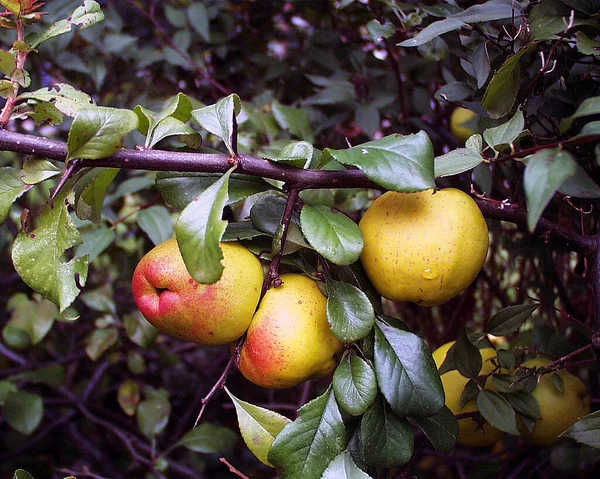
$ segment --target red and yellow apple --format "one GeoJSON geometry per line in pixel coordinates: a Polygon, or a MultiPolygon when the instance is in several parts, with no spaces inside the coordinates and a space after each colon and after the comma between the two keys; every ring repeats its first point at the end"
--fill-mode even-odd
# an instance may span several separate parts
{"type": "Polygon", "coordinates": [[[205,345],[224,345],[240,337],[248,328],[259,301],[264,275],[262,265],[255,255],[238,243],[221,243],[224,258],[222,262],[224,268],[222,276],[215,284],[198,284],[188,273],[175,238],[158,245],[144,256],[136,267],[132,281],[132,289],[137,306],[147,320],[164,333],[183,340],[205,345]]]}

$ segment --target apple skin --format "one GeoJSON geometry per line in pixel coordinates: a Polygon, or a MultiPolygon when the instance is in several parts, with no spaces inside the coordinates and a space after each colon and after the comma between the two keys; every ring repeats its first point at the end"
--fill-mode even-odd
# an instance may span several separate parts
{"type": "Polygon", "coordinates": [[[176,239],[174,238],[158,245],[144,256],[135,269],[132,280],[132,289],[137,306],[147,320],[161,331],[176,338],[204,345],[224,345],[240,337],[248,329],[260,297],[264,273],[261,263],[251,252],[241,245],[234,243],[222,243],[224,272],[220,280],[213,284],[207,285],[200,284],[191,278],[185,266],[176,239]]]}
{"type": "Polygon", "coordinates": [[[316,282],[307,276],[299,274],[282,274],[283,285],[269,289],[262,300],[249,328],[240,354],[239,369],[248,380],[262,387],[279,389],[292,387],[309,379],[326,376],[333,372],[337,364],[338,353],[343,349],[343,344],[332,334],[326,312],[326,299],[319,289],[316,282]]]}
{"type": "MultiPolygon", "coordinates": [[[[570,427],[582,417],[590,413],[591,407],[590,396],[584,383],[576,376],[563,369],[556,372],[564,382],[564,392],[557,391],[552,382],[552,374],[544,374],[539,380],[532,393],[538,403],[541,419],[537,419],[532,432],[529,432],[520,420],[517,423],[521,435],[526,442],[539,446],[551,446],[560,440],[559,435],[570,427]]],[[[526,368],[541,367],[548,365],[551,361],[545,358],[535,358],[524,362],[521,366],[526,368]]]]}
{"type": "MultiPolygon", "coordinates": [[[[465,418],[458,421],[459,429],[458,444],[474,447],[481,447],[493,445],[504,436],[504,432],[493,427],[487,422],[481,426],[471,418],[465,418]]],[[[460,403],[461,396],[468,379],[460,374],[456,369],[440,375],[446,397],[446,406],[455,414],[478,411],[477,402],[473,400],[468,402],[461,408],[460,403]]],[[[479,375],[488,374],[496,367],[490,359],[498,357],[496,351],[492,348],[484,348],[480,350],[483,362],[479,375]]],[[[433,352],[433,358],[438,368],[443,364],[450,347],[456,342],[452,341],[441,346],[433,352]]],[[[491,377],[486,380],[486,388],[494,389],[491,377]]]]}
{"type": "Polygon", "coordinates": [[[473,199],[462,191],[450,187],[438,191],[428,190],[412,193],[388,192],[377,198],[367,210],[359,224],[365,240],[365,244],[361,257],[362,264],[370,280],[381,295],[393,301],[409,301],[424,306],[430,306],[442,304],[457,295],[469,286],[481,269],[486,259],[488,247],[488,228],[483,216],[473,199]]]}
{"type": "Polygon", "coordinates": [[[453,135],[459,143],[464,143],[471,136],[476,133],[472,126],[478,122],[476,122],[477,114],[467,108],[461,107],[457,107],[452,111],[450,119],[450,128],[453,135]]]}

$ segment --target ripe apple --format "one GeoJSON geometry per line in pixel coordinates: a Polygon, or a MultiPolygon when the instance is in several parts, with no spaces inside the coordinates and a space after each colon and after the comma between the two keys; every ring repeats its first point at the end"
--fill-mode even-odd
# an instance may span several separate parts
{"type": "Polygon", "coordinates": [[[144,256],[136,267],[132,281],[132,289],[137,306],[148,321],[163,332],[179,339],[205,345],[224,345],[240,337],[247,329],[251,321],[260,297],[264,274],[261,262],[248,250],[238,243],[222,243],[224,271],[220,280],[213,284],[207,285],[200,284],[191,278],[185,266],[176,239],[174,238],[158,245],[144,256]]]}
{"type": "MultiPolygon", "coordinates": [[[[565,370],[555,372],[562,379],[564,386],[564,392],[559,391],[552,383],[552,374],[546,374],[540,377],[532,393],[538,403],[541,419],[537,419],[532,432],[529,432],[522,422],[518,421],[519,430],[523,439],[527,442],[535,445],[548,446],[552,445],[559,441],[559,435],[574,424],[579,419],[590,412],[590,396],[584,383],[576,376],[565,370]]],[[[543,367],[552,362],[544,358],[535,358],[524,362],[521,366],[526,368],[543,367]]]]}
{"type": "Polygon", "coordinates": [[[310,379],[329,375],[336,367],[338,353],[342,350],[343,345],[331,332],[326,313],[326,299],[319,289],[316,282],[307,276],[299,274],[282,274],[283,285],[268,290],[261,302],[247,332],[247,336],[240,354],[239,369],[245,377],[257,385],[267,388],[289,388],[310,379]]]}
{"type": "Polygon", "coordinates": [[[477,114],[470,110],[463,107],[456,107],[453,111],[450,118],[450,128],[453,135],[459,142],[463,143],[471,136],[476,133],[475,129],[477,121],[477,114]]]}
{"type": "MultiPolygon", "coordinates": [[[[458,444],[474,447],[480,447],[493,445],[503,437],[504,433],[487,423],[482,426],[475,420],[471,418],[463,418],[458,421],[459,429],[458,444]]],[[[468,379],[460,374],[456,369],[440,375],[446,397],[446,406],[455,414],[478,411],[476,399],[469,401],[461,408],[460,399],[468,379]]],[[[495,367],[492,359],[497,357],[496,352],[493,348],[484,348],[479,350],[482,357],[482,367],[478,375],[489,374],[495,367]]],[[[450,348],[455,343],[452,341],[441,346],[433,352],[433,358],[438,368],[442,365],[450,348]]],[[[492,381],[491,377],[486,380],[486,387],[492,389],[492,381]]]]}
{"type": "Polygon", "coordinates": [[[488,251],[488,231],[486,222],[476,204],[470,196],[457,189],[447,188],[434,192],[430,190],[413,193],[387,192],[375,200],[365,213],[360,223],[365,243],[361,258],[363,266],[372,283],[382,296],[394,301],[409,301],[425,306],[439,305],[454,297],[468,287],[483,266],[488,251]]]}

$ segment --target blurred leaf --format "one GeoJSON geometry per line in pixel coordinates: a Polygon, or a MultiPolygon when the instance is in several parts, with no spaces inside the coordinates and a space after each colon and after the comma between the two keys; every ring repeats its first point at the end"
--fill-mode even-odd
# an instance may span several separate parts
{"type": "Polygon", "coordinates": [[[270,410],[250,404],[233,396],[229,390],[225,388],[235,407],[237,415],[239,428],[246,445],[253,454],[264,464],[268,466],[273,467],[268,460],[268,455],[275,437],[279,434],[285,425],[291,422],[288,418],[270,410]]]}
{"type": "Polygon", "coordinates": [[[96,361],[111,347],[117,343],[118,339],[118,330],[112,326],[111,328],[101,329],[96,329],[86,340],[85,350],[87,355],[92,361],[96,361]]]}
{"type": "Polygon", "coordinates": [[[21,196],[26,191],[31,187],[27,185],[22,181],[19,171],[11,167],[2,167],[0,170],[0,225],[4,224],[4,223],[8,217],[10,210],[15,200],[21,196]]]}
{"type": "Polygon", "coordinates": [[[19,390],[18,389],[16,385],[11,382],[7,380],[3,380],[1,381],[0,382],[0,406],[4,405],[4,403],[6,399],[10,394],[15,392],[19,390]]]}
{"type": "Polygon", "coordinates": [[[192,27],[206,42],[210,42],[209,12],[208,13],[207,8],[203,3],[195,2],[188,7],[187,11],[189,22],[192,27]]]}
{"type": "Polygon", "coordinates": [[[123,319],[126,333],[129,339],[134,343],[143,348],[150,346],[154,341],[159,332],[160,331],[147,321],[139,311],[136,311],[130,314],[126,314],[123,319]]]}
{"type": "Polygon", "coordinates": [[[454,414],[445,406],[441,411],[435,415],[430,417],[412,418],[430,441],[436,450],[447,453],[454,448],[459,432],[458,422],[454,414]]]}
{"type": "MultiPolygon", "coordinates": [[[[533,6],[529,15],[529,20],[531,32],[531,40],[534,41],[554,39],[554,36],[565,31],[565,19],[569,19],[571,8],[564,4],[568,2],[557,0],[544,0],[533,6]]],[[[575,15],[573,26],[578,26],[587,22],[575,15]]]]}
{"type": "Polygon", "coordinates": [[[567,437],[575,440],[578,442],[597,449],[600,449],[600,411],[595,411],[585,416],[560,435],[562,437],[567,437]]]}
{"type": "Polygon", "coordinates": [[[25,301],[20,302],[13,307],[9,304],[8,309],[12,311],[10,319],[3,328],[3,336],[8,345],[16,349],[20,349],[38,344],[43,340],[51,329],[58,314],[58,309],[55,304],[45,299],[39,297],[33,300],[26,299],[25,301]],[[23,338],[24,334],[28,338],[23,338]]]}
{"type": "Polygon", "coordinates": [[[121,149],[123,145],[123,139],[128,133],[137,128],[138,118],[132,111],[128,110],[104,107],[85,107],[78,111],[69,132],[68,141],[68,152],[67,161],[79,158],[84,159],[95,159],[109,157],[121,149]]]}
{"type": "Polygon", "coordinates": [[[36,430],[42,420],[44,407],[41,396],[24,391],[19,390],[8,395],[3,406],[3,416],[8,425],[22,434],[28,436],[36,430]]]}
{"type": "Polygon", "coordinates": [[[468,148],[458,148],[435,158],[434,166],[435,168],[435,178],[456,175],[471,170],[483,162],[484,159],[479,150],[468,148]]]}
{"type": "Polygon", "coordinates": [[[371,405],[375,399],[377,392],[377,381],[374,370],[368,362],[359,357],[354,354],[349,354],[343,358],[334,373],[332,386],[338,403],[345,411],[352,415],[357,416],[364,413],[371,405]]]}
{"type": "Polygon", "coordinates": [[[523,179],[524,187],[527,199],[528,212],[527,213],[527,220],[529,231],[533,232],[546,207],[556,192],[567,179],[575,174],[576,168],[576,164],[572,156],[569,152],[558,148],[556,149],[544,149],[537,152],[528,159],[523,179]]]}
{"type": "Polygon", "coordinates": [[[233,94],[225,98],[220,100],[216,104],[197,109],[192,111],[192,115],[197,122],[205,129],[211,133],[222,139],[231,156],[235,156],[237,152],[234,147],[234,140],[237,144],[237,138],[234,139],[234,117],[240,113],[241,107],[241,100],[237,95],[233,94]]]}
{"type": "Polygon", "coordinates": [[[583,117],[589,116],[596,115],[600,114],[600,96],[584,99],[573,115],[562,119],[560,125],[560,130],[562,134],[567,131],[576,119],[583,117]]]}
{"type": "Polygon", "coordinates": [[[438,89],[433,97],[439,101],[454,102],[461,101],[467,98],[473,94],[473,88],[467,83],[463,82],[453,81],[445,85],[438,89]]]}
{"type": "Polygon", "coordinates": [[[171,410],[171,406],[168,398],[162,397],[158,398],[147,399],[139,403],[137,408],[136,415],[137,423],[140,430],[147,438],[151,440],[162,432],[168,424],[171,410]]]}
{"type": "Polygon", "coordinates": [[[557,372],[552,372],[551,375],[551,382],[553,386],[559,393],[563,394],[565,390],[565,386],[564,381],[561,376],[556,373],[557,372]]]}
{"type": "Polygon", "coordinates": [[[65,263],[60,260],[66,251],[81,242],[81,237],[70,216],[67,207],[66,192],[58,195],[53,206],[47,205],[41,213],[38,228],[31,232],[20,231],[13,244],[12,257],[15,268],[21,278],[33,289],[57,305],[61,312],[65,311],[72,303],[79,294],[79,288],[84,286],[87,276],[88,266],[86,258],[76,257],[65,263]]]}
{"type": "Polygon", "coordinates": [[[374,310],[372,305],[365,293],[356,287],[350,284],[331,280],[326,283],[327,289],[327,317],[333,333],[337,338],[344,342],[349,343],[354,342],[365,337],[372,329],[375,319],[374,310]]]}
{"type": "Polygon", "coordinates": [[[331,461],[322,475],[320,479],[371,479],[371,477],[360,469],[355,463],[349,451],[344,451],[331,461]]]}
{"type": "Polygon", "coordinates": [[[278,101],[274,100],[272,103],[272,109],[275,118],[280,127],[287,130],[299,139],[304,140],[309,143],[312,143],[314,139],[310,121],[310,117],[307,110],[288,106],[281,105],[278,101]]]}
{"type": "Polygon", "coordinates": [[[299,416],[294,422],[287,424],[276,437],[268,456],[268,460],[280,470],[280,478],[320,477],[332,460],[345,449],[347,441],[345,426],[333,392],[330,388],[324,394],[302,406],[299,410],[299,416]]]}
{"type": "Polygon", "coordinates": [[[89,220],[100,225],[102,218],[102,211],[107,191],[109,187],[120,170],[118,169],[94,169],[89,174],[78,180],[75,189],[75,200],[77,217],[84,220],[89,220]]]}
{"type": "Polygon", "coordinates": [[[84,232],[83,241],[76,249],[76,256],[80,257],[88,255],[88,262],[91,263],[111,245],[117,235],[114,230],[110,228],[99,228],[84,232]]]}
{"type": "Polygon", "coordinates": [[[486,332],[495,336],[506,336],[518,330],[521,326],[539,306],[539,304],[524,304],[522,305],[516,305],[507,307],[494,314],[488,321],[486,327],[486,332]]]}
{"type": "Polygon", "coordinates": [[[404,418],[397,416],[383,400],[379,398],[363,416],[361,420],[360,431],[362,443],[362,456],[365,462],[373,467],[382,468],[398,467],[407,463],[413,455],[414,445],[414,434],[410,423],[404,418]]]}
{"type": "Polygon", "coordinates": [[[324,257],[335,264],[342,265],[350,265],[358,260],[364,246],[364,241],[361,230],[355,222],[342,213],[336,212],[325,206],[313,207],[309,205],[303,205],[300,217],[300,224],[305,237],[313,248],[324,257]]]}
{"type": "Polygon", "coordinates": [[[221,455],[231,453],[238,439],[236,433],[228,428],[219,426],[204,422],[188,432],[177,442],[176,446],[183,446],[190,450],[198,453],[211,454],[219,454],[221,455]]]}
{"type": "Polygon", "coordinates": [[[92,290],[88,290],[81,294],[80,299],[92,310],[105,313],[117,314],[113,291],[111,284],[106,284],[98,288],[92,290]]]}
{"type": "Polygon", "coordinates": [[[42,366],[38,368],[9,376],[7,379],[15,382],[24,381],[28,381],[37,384],[44,384],[53,387],[58,387],[64,383],[66,376],[66,372],[65,367],[59,364],[51,364],[46,366],[42,366]]]}
{"type": "Polygon", "coordinates": [[[60,175],[63,171],[53,163],[44,159],[34,158],[25,159],[21,173],[21,178],[23,182],[29,185],[35,185],[47,179],[60,175]]]}
{"type": "Polygon", "coordinates": [[[138,384],[134,381],[128,378],[120,384],[117,393],[117,400],[121,408],[126,415],[133,416],[140,401],[140,390],[138,384]]]}
{"type": "Polygon", "coordinates": [[[220,246],[220,242],[228,222],[221,220],[223,209],[228,201],[228,181],[233,168],[202,193],[182,211],[175,228],[177,240],[186,267],[192,278],[200,284],[212,284],[219,280],[223,271],[223,266],[221,262],[223,256],[220,246]]]}
{"type": "Polygon", "coordinates": [[[482,389],[477,396],[477,406],[484,419],[494,427],[502,431],[518,436],[519,434],[516,423],[516,418],[515,413],[511,405],[506,399],[496,392],[488,389],[482,389]]]}
{"type": "Polygon", "coordinates": [[[18,97],[21,99],[33,99],[51,103],[62,113],[70,117],[75,117],[81,109],[88,108],[96,104],[94,100],[87,94],[74,88],[70,85],[61,83],[57,83],[48,88],[44,88],[31,92],[25,92],[18,97]]]}
{"type": "Polygon", "coordinates": [[[589,37],[583,32],[580,31],[576,33],[577,41],[577,48],[580,53],[584,55],[600,55],[600,41],[593,40],[589,37]]]}
{"type": "Polygon", "coordinates": [[[169,239],[173,236],[173,225],[169,211],[163,205],[154,205],[139,212],[137,216],[137,222],[140,227],[148,236],[154,245],[157,245],[169,239]]]}
{"type": "Polygon", "coordinates": [[[2,73],[9,78],[17,68],[16,59],[14,54],[8,51],[4,50],[0,50],[0,73],[2,73]]]}
{"type": "Polygon", "coordinates": [[[430,351],[424,341],[413,333],[402,330],[378,319],[375,328],[375,351],[374,362],[376,375],[381,392],[396,414],[400,416],[423,417],[433,416],[443,410],[445,398],[443,387],[430,351]]]}

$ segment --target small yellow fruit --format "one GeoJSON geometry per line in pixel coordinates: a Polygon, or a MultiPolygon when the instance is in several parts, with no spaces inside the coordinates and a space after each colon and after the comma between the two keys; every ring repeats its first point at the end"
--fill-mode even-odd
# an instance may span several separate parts
{"type": "MultiPolygon", "coordinates": [[[[565,385],[563,393],[557,390],[552,383],[552,374],[545,374],[539,380],[532,393],[539,405],[541,419],[536,420],[533,431],[529,432],[520,420],[518,422],[519,430],[524,440],[534,445],[549,446],[559,441],[559,435],[570,427],[582,417],[588,414],[591,410],[589,394],[585,385],[579,378],[565,370],[561,370],[554,373],[559,375],[565,385]]],[[[541,367],[548,365],[551,361],[544,358],[536,358],[524,362],[521,366],[526,368],[541,367]]]]}
{"type": "Polygon", "coordinates": [[[173,238],[156,246],[141,259],[134,272],[132,280],[132,289],[137,306],[148,321],[164,333],[183,340],[205,345],[225,345],[238,338],[247,330],[259,300],[264,276],[263,268],[259,260],[248,250],[240,244],[232,243],[222,243],[224,271],[221,278],[216,283],[208,285],[199,284],[191,278],[183,261],[176,239],[173,238]]]}
{"type": "Polygon", "coordinates": [[[394,301],[409,301],[425,306],[439,305],[454,297],[468,287],[483,266],[488,251],[488,228],[485,220],[473,199],[462,191],[447,187],[434,193],[430,190],[413,193],[387,192],[375,200],[365,213],[359,224],[366,242],[360,259],[370,280],[382,296],[394,301]]]}
{"type": "Polygon", "coordinates": [[[450,119],[450,128],[453,135],[459,142],[463,143],[471,136],[476,133],[473,127],[476,121],[477,114],[472,111],[462,107],[458,107],[453,110],[450,119]]]}
{"type": "Polygon", "coordinates": [[[280,277],[284,285],[269,289],[263,298],[247,332],[247,336],[241,351],[239,369],[245,377],[257,385],[267,388],[285,388],[292,387],[309,379],[326,376],[333,372],[337,363],[337,356],[344,346],[332,333],[327,319],[326,306],[326,299],[319,289],[317,283],[309,277],[298,274],[285,274],[280,277]]]}
{"type": "MultiPolygon", "coordinates": [[[[487,423],[481,426],[474,420],[470,418],[465,418],[458,421],[459,429],[458,444],[474,447],[490,446],[502,438],[504,433],[487,423]]],[[[446,406],[455,414],[478,411],[476,400],[469,401],[461,409],[460,399],[468,379],[460,374],[456,369],[440,375],[446,397],[446,406]]],[[[494,348],[484,348],[480,350],[483,362],[479,375],[489,374],[495,367],[492,359],[497,357],[494,348]]],[[[441,346],[433,352],[433,358],[438,368],[443,364],[450,347],[456,342],[452,341],[441,346]]],[[[492,389],[491,376],[486,382],[486,387],[492,389]]]]}

